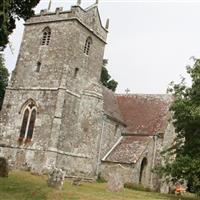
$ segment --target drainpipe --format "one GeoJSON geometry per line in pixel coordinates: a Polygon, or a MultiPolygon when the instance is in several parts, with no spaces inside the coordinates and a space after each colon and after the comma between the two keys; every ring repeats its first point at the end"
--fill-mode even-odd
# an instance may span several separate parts
{"type": "Polygon", "coordinates": [[[101,159],[102,145],[104,132],[105,122],[106,117],[103,113],[102,122],[102,128],[100,136],[99,149],[97,163],[96,176],[98,176],[99,172],[100,165],[101,163],[101,159]]]}
{"type": "MultiPolygon", "coordinates": [[[[157,145],[156,141],[157,143],[157,136],[158,138],[157,134],[153,136],[154,145],[153,152],[152,168],[153,169],[155,165],[156,150],[157,145]]],[[[152,189],[153,187],[153,174],[151,171],[151,175],[150,182],[152,189]]]]}

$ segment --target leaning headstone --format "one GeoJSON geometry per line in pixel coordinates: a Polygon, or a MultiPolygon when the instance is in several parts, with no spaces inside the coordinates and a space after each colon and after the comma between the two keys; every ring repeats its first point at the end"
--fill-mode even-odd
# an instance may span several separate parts
{"type": "Polygon", "coordinates": [[[49,173],[48,180],[48,186],[51,187],[58,189],[62,189],[64,183],[65,173],[62,169],[59,169],[55,168],[49,173]]]}
{"type": "Polygon", "coordinates": [[[6,159],[7,158],[1,157],[0,158],[0,177],[8,177],[9,169],[8,163],[6,159]]]}
{"type": "Polygon", "coordinates": [[[73,180],[72,185],[79,186],[81,185],[82,179],[78,177],[74,179],[73,180]]]}
{"type": "Polygon", "coordinates": [[[108,190],[112,192],[120,192],[122,189],[123,191],[124,185],[122,176],[118,173],[111,173],[110,175],[109,173],[109,177],[107,185],[108,190]]]}

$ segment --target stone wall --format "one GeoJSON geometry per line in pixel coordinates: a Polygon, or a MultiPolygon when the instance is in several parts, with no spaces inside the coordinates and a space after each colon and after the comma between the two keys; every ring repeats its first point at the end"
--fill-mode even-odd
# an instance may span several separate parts
{"type": "Polygon", "coordinates": [[[41,166],[45,163],[44,151],[48,149],[49,139],[50,139],[49,135],[51,135],[51,130],[53,118],[55,107],[55,96],[57,95],[57,91],[45,90],[33,90],[29,91],[25,90],[15,90],[11,89],[7,89],[3,107],[3,110],[7,112],[7,120],[4,124],[4,128],[3,137],[0,143],[7,146],[7,148],[2,149],[3,154],[10,160],[14,161],[16,166],[20,166],[29,165],[33,168],[41,169],[41,166]],[[31,98],[37,103],[37,117],[34,129],[34,132],[32,140],[29,144],[19,144],[18,140],[22,123],[23,113],[22,109],[27,100],[31,98]]]}
{"type": "MultiPolygon", "coordinates": [[[[1,128],[1,143],[5,145],[1,149],[2,154],[9,160],[10,165],[16,168],[21,168],[36,171],[40,173],[55,166],[65,169],[68,175],[75,175],[79,174],[90,177],[94,177],[97,171],[99,158],[99,152],[102,129],[103,113],[103,105],[102,90],[100,82],[100,77],[106,40],[107,31],[102,27],[99,16],[98,9],[94,6],[86,12],[79,7],[75,6],[68,12],[44,13],[33,17],[25,23],[25,29],[21,46],[15,70],[13,71],[11,81],[7,89],[3,106],[4,124],[1,128]],[[22,122],[24,105],[30,98],[37,104],[37,114],[32,141],[27,144],[19,144],[18,140],[22,122]],[[51,29],[51,35],[49,45],[41,45],[41,41],[43,36],[43,31],[47,26],[51,29]],[[90,48],[89,55],[84,54],[85,41],[89,36],[93,40],[90,48]],[[36,70],[38,61],[42,64],[39,72],[36,70]]],[[[114,138],[110,137],[109,141],[103,141],[108,143],[114,138]]],[[[108,144],[105,151],[109,148],[108,144]]]]}
{"type": "Polygon", "coordinates": [[[98,149],[98,145],[101,132],[102,128],[103,104],[101,93],[93,93],[96,92],[91,90],[89,91],[85,91],[84,95],[81,96],[81,99],[71,99],[71,104],[68,104],[69,98],[66,98],[66,101],[63,116],[63,120],[61,132],[59,145],[58,149],[65,152],[69,152],[72,156],[59,155],[58,162],[59,169],[61,166],[67,171],[67,175],[72,174],[84,174],[89,177],[93,177],[95,174],[97,165],[98,149]]]}

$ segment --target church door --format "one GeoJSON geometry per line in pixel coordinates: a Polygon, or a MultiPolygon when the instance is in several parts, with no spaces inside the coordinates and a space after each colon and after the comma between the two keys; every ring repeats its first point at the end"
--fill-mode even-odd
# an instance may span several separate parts
{"type": "Polygon", "coordinates": [[[142,161],[140,171],[139,183],[143,185],[144,186],[146,181],[146,177],[147,171],[146,173],[147,169],[147,158],[144,158],[142,161]]]}

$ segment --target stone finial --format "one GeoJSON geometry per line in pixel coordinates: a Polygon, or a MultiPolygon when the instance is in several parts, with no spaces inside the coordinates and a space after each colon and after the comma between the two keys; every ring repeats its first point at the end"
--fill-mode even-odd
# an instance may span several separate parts
{"type": "Polygon", "coordinates": [[[99,0],[96,0],[96,4],[100,3],[99,2],[99,0]]]}
{"type": "Polygon", "coordinates": [[[105,28],[108,29],[109,29],[109,19],[107,19],[105,28]]]}
{"type": "Polygon", "coordinates": [[[55,10],[56,14],[58,14],[63,11],[63,7],[57,7],[55,10]]]}
{"type": "Polygon", "coordinates": [[[77,0],[77,6],[80,6],[81,4],[81,0],[77,0]]]}
{"type": "Polygon", "coordinates": [[[48,11],[50,11],[52,2],[52,0],[50,0],[48,6],[48,11]]]}
{"type": "Polygon", "coordinates": [[[44,15],[47,14],[47,9],[43,9],[40,11],[40,15],[44,15]]]}

